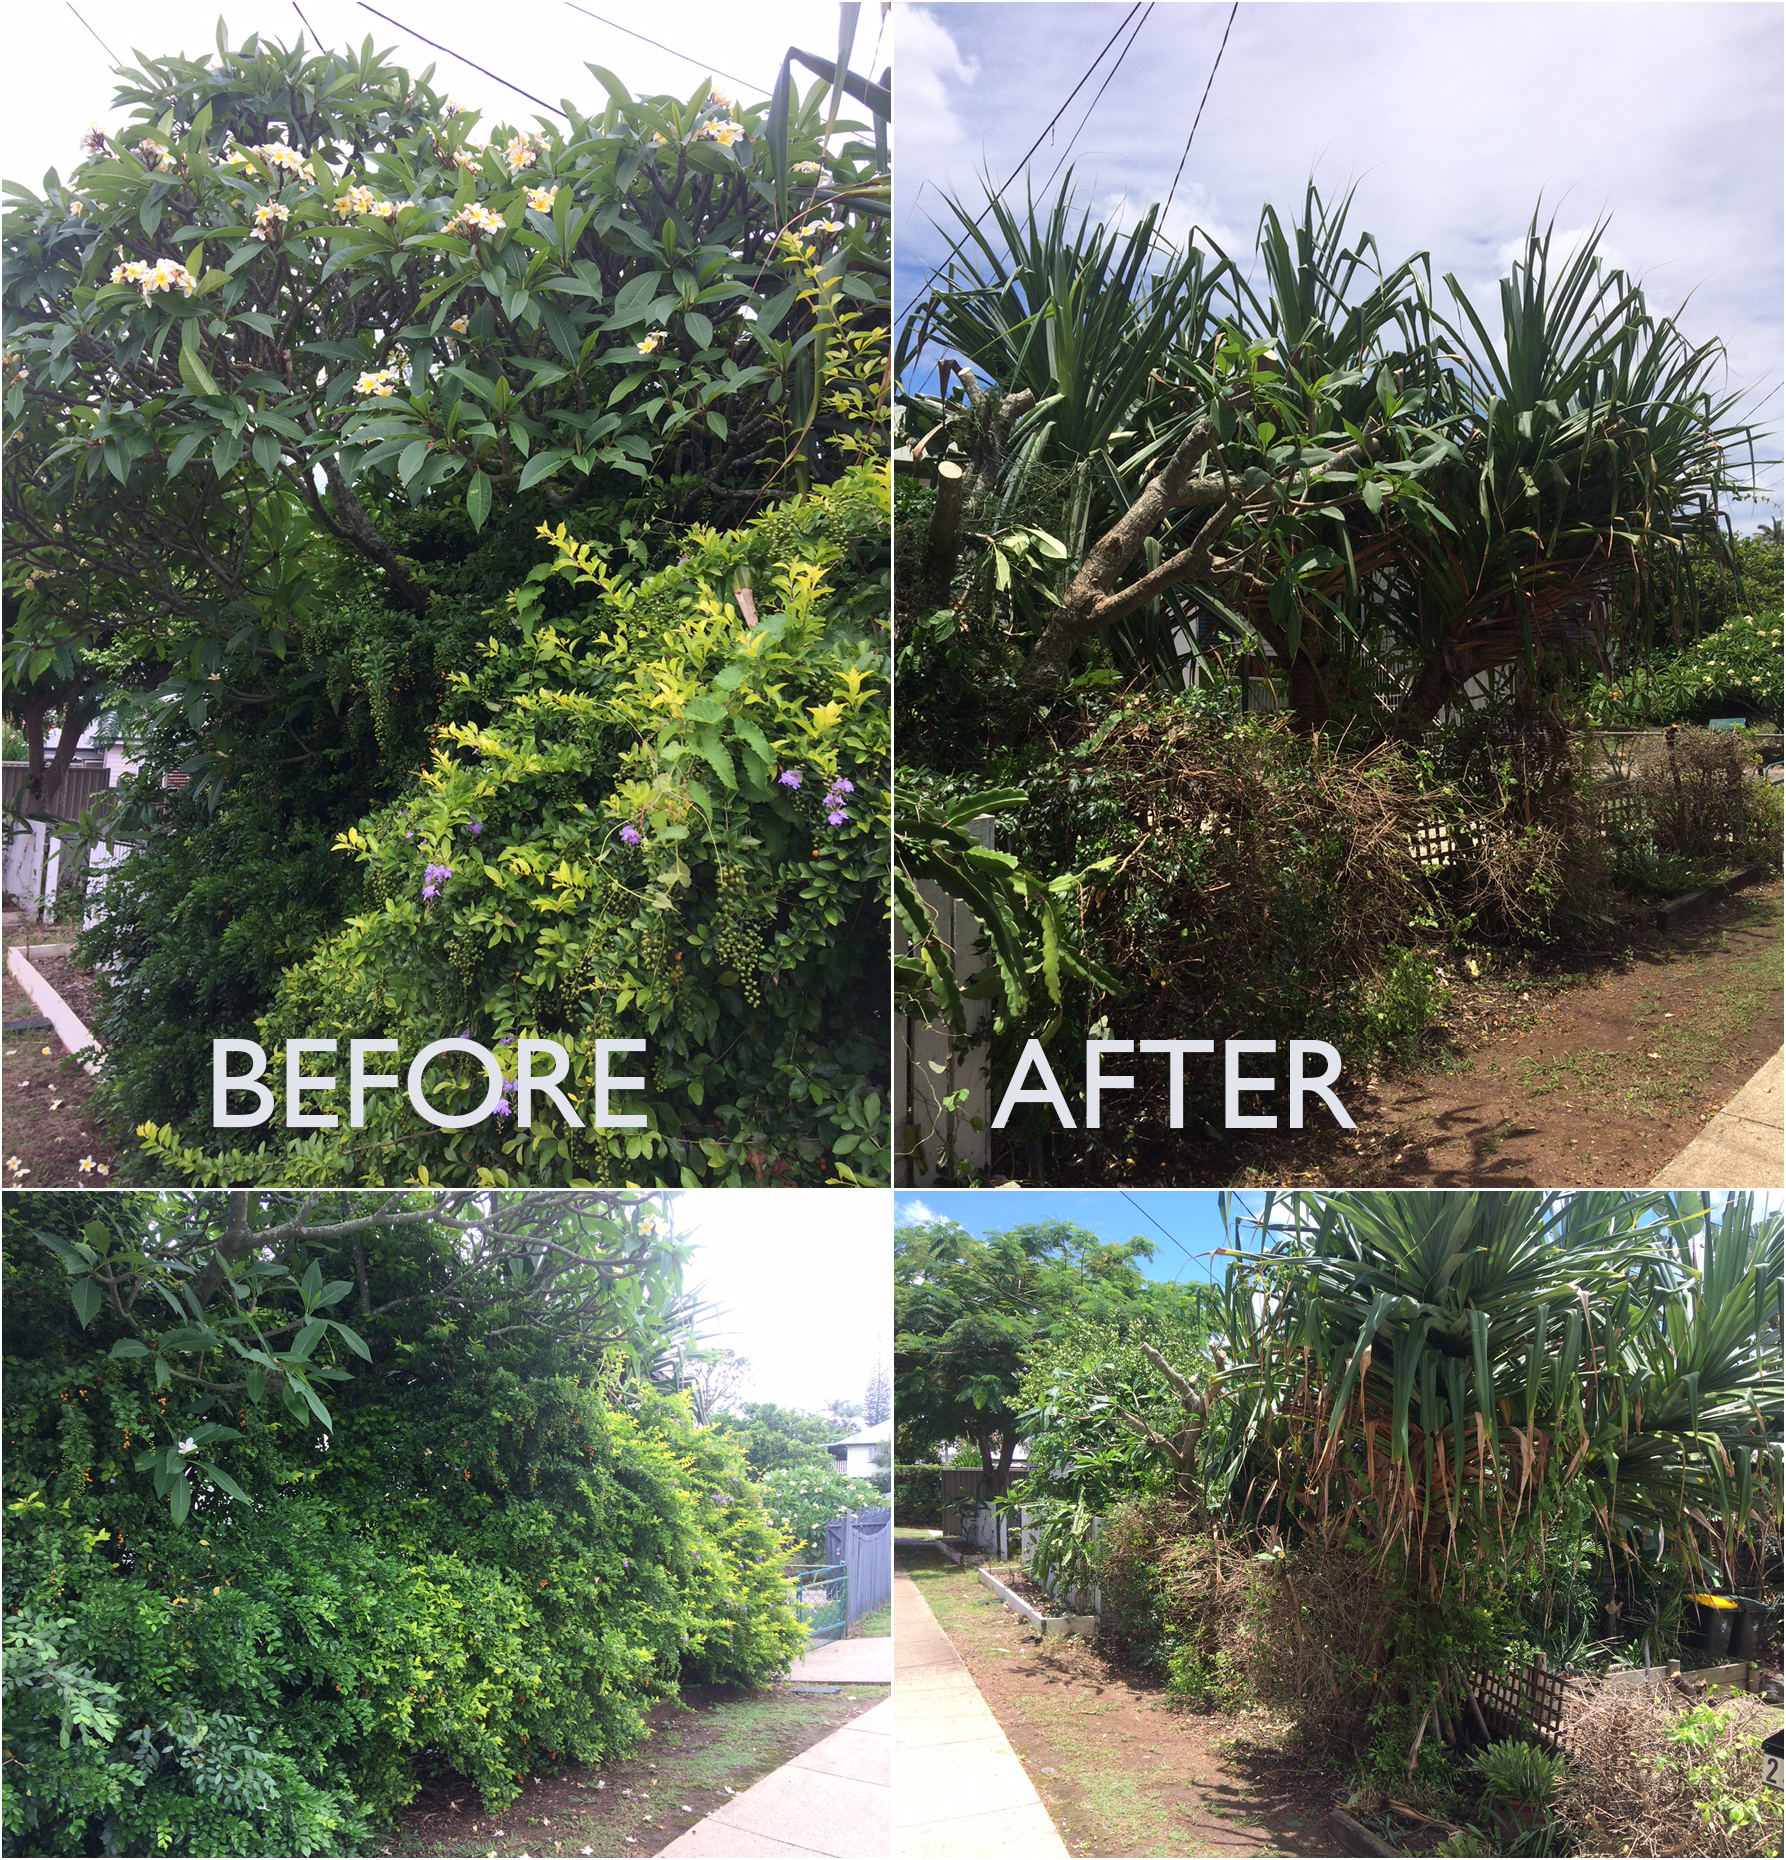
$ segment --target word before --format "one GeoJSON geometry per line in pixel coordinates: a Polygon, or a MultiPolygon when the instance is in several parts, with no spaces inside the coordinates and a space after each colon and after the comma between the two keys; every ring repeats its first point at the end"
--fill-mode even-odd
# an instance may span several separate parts
{"type": "MultiPolygon", "coordinates": [[[[1140,1041],[1098,1040],[1085,1042],[1085,1129],[1100,1129],[1103,1093],[1135,1089],[1134,1076],[1102,1073],[1103,1055],[1158,1054],[1168,1058],[1169,1127],[1183,1128],[1185,1055],[1212,1055],[1215,1043],[1208,1040],[1146,1040],[1140,1041]]],[[[1304,1098],[1311,1093],[1319,1097],[1344,1129],[1357,1126],[1332,1089],[1341,1071],[1341,1056],[1335,1047],[1322,1041],[1289,1042],[1289,1129],[1304,1128],[1304,1098]],[[1309,1075],[1305,1061],[1318,1056],[1324,1068],[1318,1077],[1309,1075]]],[[[1077,1127],[1039,1040],[1028,1040],[991,1127],[1004,1129],[1013,1107],[1025,1103],[1050,1103],[1064,1129],[1077,1127]],[[1040,1083],[1026,1085],[1033,1070],[1040,1083]]],[[[1241,1073],[1243,1055],[1276,1053],[1275,1040],[1229,1040],[1224,1045],[1225,1127],[1229,1129],[1278,1129],[1277,1115],[1241,1114],[1241,1096],[1276,1091],[1276,1078],[1241,1073]]]]}
{"type": "MultiPolygon", "coordinates": [[[[444,1038],[425,1046],[409,1064],[406,1085],[409,1102],[424,1120],[441,1129],[464,1129],[506,1109],[509,1090],[515,1090],[518,1125],[531,1125],[534,1093],[542,1094],[573,1129],[586,1124],[559,1088],[569,1073],[569,1054],[557,1041],[523,1038],[516,1043],[516,1077],[506,1079],[498,1055],[469,1038],[444,1038]],[[428,1101],[423,1088],[426,1071],[435,1059],[450,1052],[468,1053],[482,1064],[489,1083],[480,1106],[458,1115],[441,1112],[428,1101]],[[550,1054],[550,1070],[542,1076],[532,1072],[537,1054],[550,1054]]],[[[268,1058],[260,1044],[246,1040],[217,1040],[213,1043],[213,1128],[242,1128],[268,1123],[275,1110],[274,1092],[264,1081],[268,1058]],[[254,1095],[256,1109],[232,1114],[228,1104],[232,1093],[254,1095]],[[233,1074],[228,1069],[233,1055],[247,1055],[249,1071],[233,1074]]],[[[334,1090],[337,1078],[303,1073],[305,1055],[336,1052],[335,1039],[288,1040],[285,1051],[285,1128],[337,1128],[338,1114],[304,1109],[303,1094],[334,1090]]],[[[649,1123],[645,1114],[620,1114],[610,1110],[609,1092],[644,1090],[645,1078],[609,1076],[610,1055],[646,1051],[644,1040],[603,1040],[595,1042],[594,1115],[589,1121],[595,1128],[643,1128],[649,1123]]],[[[363,1128],[366,1090],[396,1088],[398,1076],[365,1072],[366,1055],[400,1050],[397,1039],[355,1039],[349,1042],[349,1127],[363,1128]]]]}

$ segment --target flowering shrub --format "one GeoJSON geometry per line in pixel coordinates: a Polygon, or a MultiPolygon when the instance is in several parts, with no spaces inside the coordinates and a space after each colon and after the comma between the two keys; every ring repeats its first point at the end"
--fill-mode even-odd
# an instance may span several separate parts
{"type": "MultiPolygon", "coordinates": [[[[645,1039],[648,1089],[624,1106],[650,1118],[644,1130],[573,1129],[536,1096],[531,1128],[514,1128],[511,1091],[475,1126],[446,1132],[424,1124],[400,1093],[369,1093],[363,1130],[346,1128],[346,1087],[310,1096],[311,1108],[340,1113],[343,1127],[294,1142],[273,1131],[255,1153],[206,1154],[168,1125],[143,1125],[151,1165],[194,1181],[773,1182],[887,1179],[887,717],[885,647],[886,472],[864,467],[734,533],[692,532],[684,561],[633,586],[559,527],[473,671],[458,675],[429,761],[395,803],[340,836],[338,851],[362,866],[375,906],[288,974],[259,1035],[270,1051],[297,1037],[398,1038],[398,1067],[433,1040],[464,1034],[496,1052],[512,1085],[519,1039],[556,1039],[572,1053],[567,1095],[588,1117],[597,1040],[645,1039]],[[754,625],[728,592],[750,586],[754,625]]],[[[484,1069],[450,1055],[429,1074],[430,1099],[459,1115],[484,1100],[484,1069]]]]}
{"type": "Polygon", "coordinates": [[[794,1541],[799,1552],[815,1562],[825,1559],[825,1524],[851,1510],[887,1506],[889,1499],[866,1480],[851,1478],[835,1471],[794,1466],[775,1469],[765,1476],[759,1488],[764,1511],[772,1525],[794,1541]]]}

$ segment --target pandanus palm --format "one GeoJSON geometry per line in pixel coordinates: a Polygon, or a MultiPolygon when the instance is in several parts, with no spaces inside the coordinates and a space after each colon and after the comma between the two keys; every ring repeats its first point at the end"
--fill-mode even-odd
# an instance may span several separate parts
{"type": "MultiPolygon", "coordinates": [[[[1267,642],[1289,672],[1294,705],[1309,726],[1322,724],[1340,695],[1372,707],[1388,728],[1419,730],[1475,676],[1517,666],[1534,673],[1547,653],[1641,649],[1663,614],[1677,627],[1693,613],[1680,541],[1715,518],[1754,436],[1710,386],[1723,350],[1650,313],[1641,290],[1598,257],[1602,227],[1565,255],[1534,218],[1520,258],[1502,283],[1498,333],[1449,274],[1455,321],[1434,307],[1425,255],[1385,267],[1370,236],[1347,237],[1350,195],[1330,209],[1311,186],[1293,227],[1267,207],[1258,234],[1264,295],[1221,253],[1211,265],[1161,246],[1151,213],[1126,237],[1077,217],[1065,186],[1047,214],[1023,219],[994,202],[987,231],[958,206],[967,253],[906,326],[904,363],[935,337],[1003,390],[1007,418],[978,464],[997,479],[999,510],[1041,462],[1075,473],[1066,540],[1077,565],[1023,672],[1038,697],[1065,680],[1075,653],[1102,636],[1127,658],[1146,648],[1174,682],[1192,611],[1202,609],[1267,642]]],[[[940,396],[914,404],[932,426],[952,417],[940,396]]]]}
{"type": "Polygon", "coordinates": [[[1226,1282],[1227,1318],[1239,1369],[1216,1472],[1234,1510],[1340,1540],[1358,1530],[1385,1555],[1396,1549],[1437,1582],[1454,1563],[1505,1552],[1519,1528],[1573,1481],[1586,1491],[1610,1547],[1660,1528],[1691,1562],[1709,1552],[1724,1560],[1745,1533],[1780,1516],[1781,1221],[1739,1195],[1714,1214],[1698,1196],[1510,1193],[1296,1196],[1267,1200],[1256,1251],[1237,1251],[1226,1282]]]}

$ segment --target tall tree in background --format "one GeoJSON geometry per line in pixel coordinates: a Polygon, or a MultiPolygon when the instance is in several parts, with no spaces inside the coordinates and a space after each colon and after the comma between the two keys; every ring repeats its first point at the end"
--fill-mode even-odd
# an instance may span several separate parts
{"type": "Polygon", "coordinates": [[[892,1390],[886,1361],[878,1341],[875,1365],[868,1382],[865,1394],[863,1420],[865,1427],[875,1427],[888,1420],[892,1413],[892,1390]]]}
{"type": "Polygon", "coordinates": [[[1141,1238],[1112,1244],[1071,1223],[1039,1223],[977,1238],[955,1223],[938,1222],[900,1228],[895,1235],[895,1343],[894,1380],[903,1460],[914,1459],[951,1441],[970,1440],[978,1448],[984,1477],[981,1495],[991,1497],[1005,1492],[1020,1435],[1021,1385],[1029,1349],[1035,1339],[1067,1316],[1115,1320],[1135,1306],[1147,1283],[1135,1263],[1152,1257],[1153,1244],[1141,1238]]]}

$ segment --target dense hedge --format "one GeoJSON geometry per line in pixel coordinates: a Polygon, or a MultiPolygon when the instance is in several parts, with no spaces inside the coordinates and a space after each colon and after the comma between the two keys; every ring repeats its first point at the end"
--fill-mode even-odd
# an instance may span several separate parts
{"type": "Polygon", "coordinates": [[[7,1237],[6,1851],[44,1853],[294,1854],[359,1851],[417,1789],[422,1764],[465,1774],[494,1811],[515,1798],[522,1775],[626,1752],[643,1735],[645,1710],[683,1681],[758,1684],[785,1670],[803,1640],[779,1572],[784,1547],[730,1442],[691,1422],[683,1404],[573,1361],[535,1336],[511,1342],[411,1324],[397,1343],[376,1339],[377,1366],[333,1387],[333,1433],[244,1406],[228,1463],[247,1503],[205,1487],[185,1525],[174,1525],[135,1457],[154,1438],[155,1388],[143,1361],[116,1361],[75,1325],[59,1268],[19,1232],[7,1237]]]}
{"type": "Polygon", "coordinates": [[[904,1464],[893,1467],[893,1505],[896,1521],[904,1525],[940,1527],[944,1505],[941,1466],[904,1464]]]}

